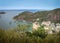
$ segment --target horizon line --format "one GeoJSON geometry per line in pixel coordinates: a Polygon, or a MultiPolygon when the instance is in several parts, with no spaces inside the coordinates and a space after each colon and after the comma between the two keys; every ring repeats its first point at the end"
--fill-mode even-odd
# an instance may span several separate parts
{"type": "Polygon", "coordinates": [[[57,8],[54,8],[50,9],[0,9],[1,10],[50,10],[59,9],[57,8]]]}

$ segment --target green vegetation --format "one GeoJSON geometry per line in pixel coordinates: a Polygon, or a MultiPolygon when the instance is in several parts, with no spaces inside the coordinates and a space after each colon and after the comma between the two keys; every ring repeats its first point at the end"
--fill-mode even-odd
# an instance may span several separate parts
{"type": "MultiPolygon", "coordinates": [[[[12,29],[4,30],[0,28],[0,43],[60,43],[60,32],[52,34],[46,34],[44,28],[44,26],[39,27],[37,30],[33,30],[33,28],[31,32],[29,31],[28,30],[30,26],[31,25],[24,25],[26,24],[22,25],[21,26],[18,22],[17,28],[12,29]]],[[[41,22],[46,20],[50,20],[55,23],[58,22],[60,22],[60,9],[53,9],[55,10],[47,11],[39,11],[34,13],[26,11],[27,12],[23,12],[18,15],[14,17],[14,19],[19,20],[24,20],[32,22],[37,21],[36,20],[38,17],[39,19],[39,23],[41,20],[41,22]],[[35,21],[33,21],[33,20],[34,20],[35,21]]],[[[11,21],[9,24],[11,25],[11,21]]]]}
{"type": "Polygon", "coordinates": [[[38,30],[35,30],[31,32],[28,32],[28,31],[24,31],[28,27],[24,25],[23,26],[18,26],[19,30],[21,30],[21,31],[18,32],[18,29],[16,28],[16,32],[15,29],[3,30],[3,29],[0,29],[0,43],[60,43],[60,32],[55,34],[48,34],[49,35],[45,34],[45,30],[44,30],[44,27],[42,26],[40,28],[38,28],[38,30]],[[22,33],[21,31],[23,31],[22,33]],[[22,30],[21,30],[22,29],[22,30]]]}
{"type": "Polygon", "coordinates": [[[60,8],[58,8],[53,10],[47,11],[38,11],[34,13],[27,11],[25,11],[21,13],[14,17],[12,17],[16,20],[24,20],[32,22],[36,21],[37,18],[39,18],[39,21],[43,22],[42,21],[50,20],[50,21],[55,23],[59,22],[60,24],[60,8]]]}
{"type": "Polygon", "coordinates": [[[37,18],[41,19],[40,20],[40,21],[48,19],[46,18],[48,14],[48,11],[39,11],[34,13],[26,11],[24,12],[23,12],[18,15],[13,18],[17,20],[22,20],[20,19],[25,20],[31,22],[32,22],[36,21],[37,18]],[[33,21],[33,20],[34,20],[35,21],[33,21]]]}
{"type": "Polygon", "coordinates": [[[33,35],[36,36],[40,37],[41,38],[45,38],[46,34],[45,33],[44,26],[39,27],[37,30],[33,30],[33,35]]]}
{"type": "Polygon", "coordinates": [[[56,8],[58,9],[51,10],[49,14],[48,15],[48,19],[53,22],[56,23],[60,23],[60,8],[56,8]]]}

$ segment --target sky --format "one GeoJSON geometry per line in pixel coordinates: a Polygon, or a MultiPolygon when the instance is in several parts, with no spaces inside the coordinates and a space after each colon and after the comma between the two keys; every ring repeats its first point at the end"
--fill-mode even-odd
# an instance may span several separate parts
{"type": "Polygon", "coordinates": [[[7,9],[46,9],[50,10],[51,9],[60,8],[60,0],[0,0],[0,10],[4,9],[2,10],[7,9]]]}

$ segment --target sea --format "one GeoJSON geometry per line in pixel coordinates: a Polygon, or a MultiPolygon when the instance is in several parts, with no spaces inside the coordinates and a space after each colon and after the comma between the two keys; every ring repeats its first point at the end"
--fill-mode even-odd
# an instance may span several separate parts
{"type": "MultiPolygon", "coordinates": [[[[18,27],[17,26],[17,24],[13,18],[15,16],[25,11],[33,12],[34,13],[40,10],[0,10],[0,12],[5,12],[5,14],[0,14],[0,28],[5,29],[9,29],[18,27]]],[[[21,20],[18,24],[22,24],[21,20]]],[[[25,24],[27,23],[25,22],[24,22],[25,24]]]]}

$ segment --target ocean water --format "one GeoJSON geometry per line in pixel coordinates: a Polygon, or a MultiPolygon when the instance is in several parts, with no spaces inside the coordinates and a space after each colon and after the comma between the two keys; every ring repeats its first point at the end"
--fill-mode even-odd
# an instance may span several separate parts
{"type": "MultiPolygon", "coordinates": [[[[0,14],[0,28],[6,29],[11,28],[15,28],[16,26],[16,24],[14,20],[13,19],[14,16],[18,15],[18,14],[23,12],[27,10],[1,10],[0,11],[1,12],[5,12],[5,14],[0,14]]],[[[28,10],[28,11],[32,12],[36,12],[38,10],[28,10]]],[[[22,22],[19,23],[22,24],[22,22]]]]}

